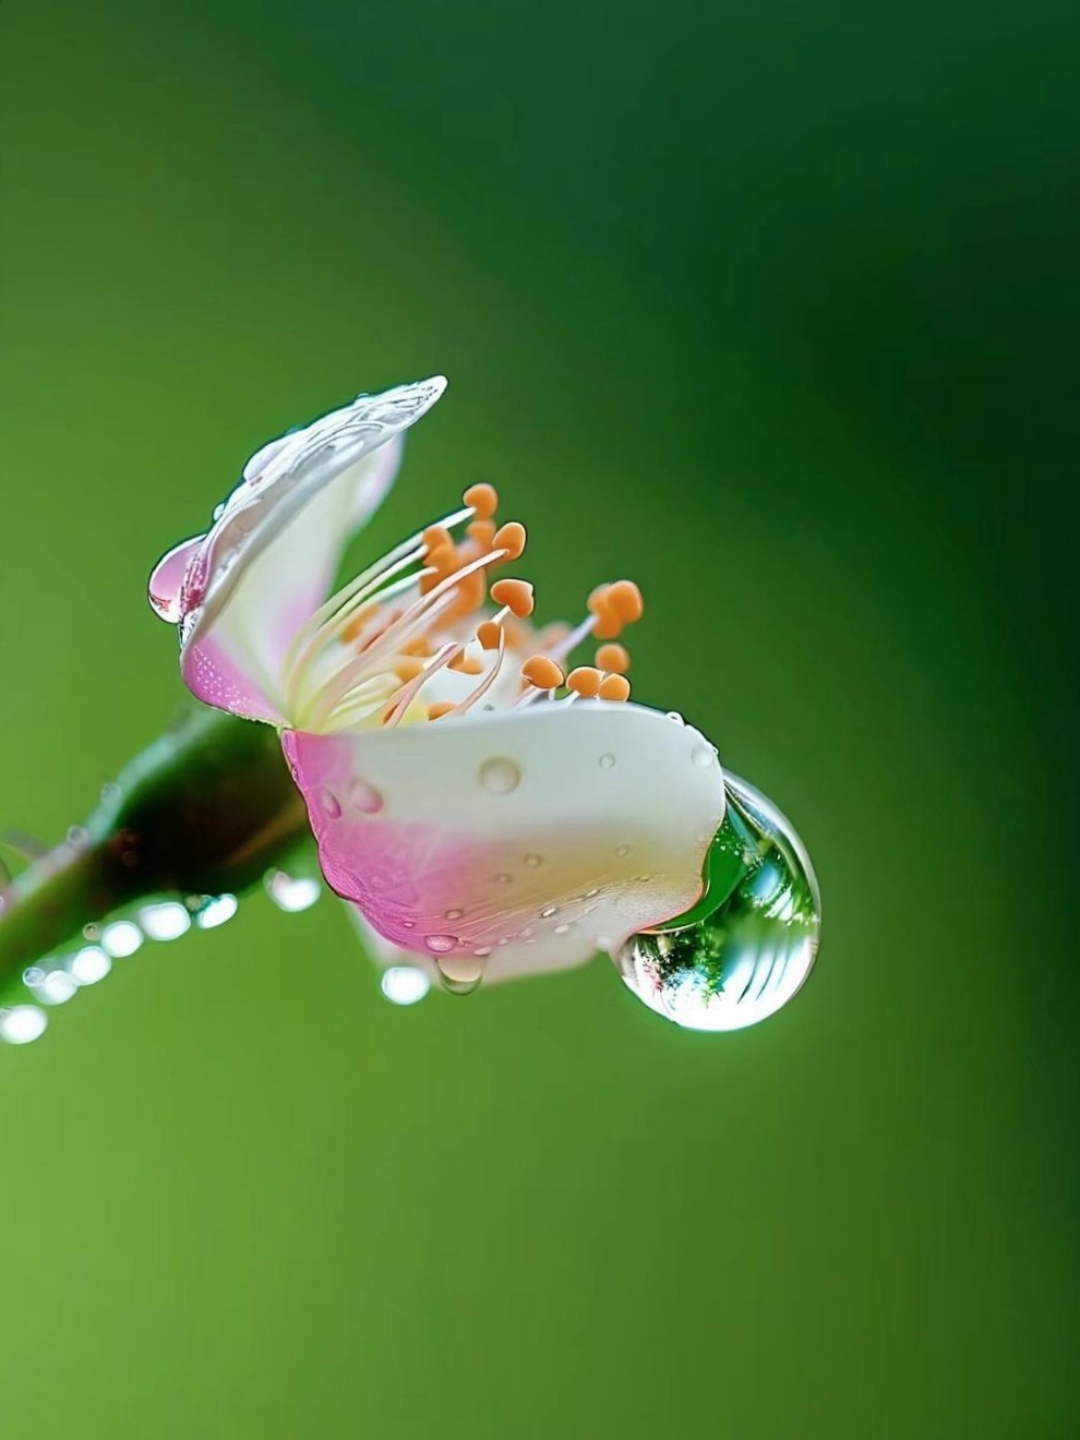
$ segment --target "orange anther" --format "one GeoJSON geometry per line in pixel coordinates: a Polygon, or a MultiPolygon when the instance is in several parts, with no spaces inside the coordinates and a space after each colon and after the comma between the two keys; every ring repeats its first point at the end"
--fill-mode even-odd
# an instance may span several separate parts
{"type": "Polygon", "coordinates": [[[453,540],[449,532],[443,525],[431,525],[424,530],[422,534],[423,543],[429,553],[442,546],[448,546],[453,547],[453,540]]]}
{"type": "Polygon", "coordinates": [[[468,525],[467,534],[480,548],[484,554],[492,548],[496,532],[496,527],[493,521],[486,519],[477,519],[468,525]]]}
{"type": "Polygon", "coordinates": [[[548,690],[556,688],[564,683],[564,675],[559,665],[548,656],[536,655],[527,660],[521,669],[522,676],[531,684],[542,690],[548,690]]]}
{"type": "Polygon", "coordinates": [[[483,604],[485,596],[485,587],[483,575],[475,570],[458,582],[454,598],[443,614],[443,624],[450,624],[469,615],[483,604]]]}
{"type": "Polygon", "coordinates": [[[507,551],[507,560],[513,560],[519,558],[524,551],[527,539],[525,527],[519,522],[511,520],[499,528],[493,539],[493,549],[507,551]]]}
{"type": "Polygon", "coordinates": [[[477,630],[477,639],[485,650],[495,650],[499,648],[502,631],[500,625],[493,621],[487,620],[480,624],[477,630]]]}
{"type": "Polygon", "coordinates": [[[597,668],[587,666],[575,668],[568,676],[566,682],[568,688],[584,698],[594,698],[599,694],[603,678],[601,673],[597,668]]]}
{"type": "Polygon", "coordinates": [[[469,487],[463,494],[463,503],[474,510],[478,519],[482,521],[489,520],[494,514],[498,506],[499,500],[498,494],[494,486],[486,483],[479,483],[469,487]]]}
{"type": "Polygon", "coordinates": [[[599,697],[604,700],[613,701],[624,701],[628,699],[630,694],[630,684],[623,675],[611,674],[604,678],[599,691],[599,697]]]}
{"type": "Polygon", "coordinates": [[[630,580],[623,579],[613,583],[608,593],[607,605],[617,618],[626,623],[632,623],[640,619],[644,610],[643,598],[640,590],[636,583],[630,580]]]}
{"type": "Polygon", "coordinates": [[[457,708],[455,702],[440,702],[429,705],[427,711],[427,716],[429,720],[434,721],[439,719],[452,712],[457,708]]]}
{"type": "Polygon", "coordinates": [[[529,582],[519,579],[506,578],[498,581],[491,587],[491,598],[498,605],[508,607],[513,614],[519,618],[524,618],[532,613],[534,606],[534,594],[533,587],[529,582]]]}
{"type": "Polygon", "coordinates": [[[345,643],[350,643],[358,639],[372,617],[379,608],[377,604],[369,604],[361,607],[353,616],[342,630],[341,637],[345,643]]]}
{"type": "Polygon", "coordinates": [[[425,664],[421,658],[413,656],[400,656],[393,665],[393,671],[403,683],[412,680],[424,670],[425,664]]]}
{"type": "Polygon", "coordinates": [[[482,674],[485,668],[481,660],[468,656],[463,652],[447,663],[449,669],[472,676],[482,674]]]}
{"type": "Polygon", "coordinates": [[[615,639],[622,633],[623,623],[608,606],[595,610],[596,620],[592,632],[595,638],[606,641],[615,639]]]}
{"type": "Polygon", "coordinates": [[[628,652],[622,645],[609,643],[601,646],[596,653],[596,664],[601,670],[620,675],[624,674],[630,668],[630,657],[628,652]]]}
{"type": "Polygon", "coordinates": [[[588,598],[587,607],[590,613],[597,614],[608,608],[608,599],[611,588],[609,584],[603,584],[593,589],[588,598]]]}

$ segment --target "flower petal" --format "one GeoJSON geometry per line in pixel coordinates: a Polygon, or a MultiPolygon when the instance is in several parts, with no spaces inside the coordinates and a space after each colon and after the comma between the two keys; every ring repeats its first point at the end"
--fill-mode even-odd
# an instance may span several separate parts
{"type": "Polygon", "coordinates": [[[549,704],[392,729],[323,735],[286,731],[282,737],[286,755],[305,796],[325,875],[338,894],[357,903],[372,926],[393,944],[430,958],[491,952],[490,977],[582,963],[598,949],[616,951],[630,934],[681,913],[699,898],[706,850],[724,814],[724,781],[714,748],[693,728],[643,706],[597,703],[549,704]]]}
{"type": "Polygon", "coordinates": [[[215,524],[188,565],[179,604],[182,617],[182,671],[186,684],[206,703],[255,719],[285,724],[280,665],[297,630],[325,598],[345,542],[376,509],[392,483],[401,456],[402,432],[430,408],[444,391],[446,381],[437,377],[357,400],[300,431],[268,443],[246,464],[243,480],[224,505],[215,524]]]}

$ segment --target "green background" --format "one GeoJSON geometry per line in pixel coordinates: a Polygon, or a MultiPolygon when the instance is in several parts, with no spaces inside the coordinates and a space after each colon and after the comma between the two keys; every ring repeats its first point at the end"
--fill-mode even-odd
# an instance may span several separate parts
{"type": "Polygon", "coordinates": [[[575,614],[595,580],[625,571],[646,586],[650,612],[634,641],[638,696],[685,713],[796,820],[816,860],[827,908],[823,956],[803,996],[761,1028],[722,1038],[679,1033],[633,1001],[608,966],[402,1011],[387,1004],[337,903],[290,918],[255,896],[227,928],[143,951],[62,1013],[39,1046],[0,1053],[0,1432],[7,1437],[607,1437],[1070,1437],[1078,1433],[1074,703],[1071,376],[1077,317],[1070,210],[1070,67],[1078,36],[1066,6],[944,3],[463,3],[5,3],[2,33],[4,459],[0,476],[0,822],[57,839],[181,701],[173,638],[145,606],[145,576],[159,552],[198,528],[258,443],[361,390],[444,370],[452,389],[411,441],[406,477],[374,527],[378,546],[451,506],[464,482],[492,478],[532,531],[531,564],[546,615],[575,614]]]}

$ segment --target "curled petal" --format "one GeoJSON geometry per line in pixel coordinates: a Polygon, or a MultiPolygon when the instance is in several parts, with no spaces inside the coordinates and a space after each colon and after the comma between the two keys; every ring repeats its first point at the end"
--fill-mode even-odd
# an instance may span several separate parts
{"type": "Polygon", "coordinates": [[[400,460],[402,433],[441,396],[446,381],[438,377],[365,397],[263,447],[247,464],[242,482],[227,500],[210,532],[187,563],[177,607],[182,627],[182,670],[186,684],[206,703],[255,719],[285,724],[280,668],[292,638],[325,597],[344,547],[353,532],[374,512],[392,483],[400,460]]]}
{"type": "Polygon", "coordinates": [[[616,951],[629,935],[684,912],[701,895],[704,855],[724,813],[724,782],[714,749],[697,731],[643,706],[583,702],[570,706],[550,704],[392,729],[323,735],[286,731],[282,738],[287,758],[307,802],[324,872],[335,891],[356,904],[381,937],[435,961],[448,956],[487,955],[490,977],[579,964],[599,950],[616,951]]]}

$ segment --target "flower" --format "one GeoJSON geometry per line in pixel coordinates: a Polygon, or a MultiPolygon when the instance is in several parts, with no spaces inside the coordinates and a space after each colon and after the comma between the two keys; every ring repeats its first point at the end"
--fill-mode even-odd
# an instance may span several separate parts
{"type": "Polygon", "coordinates": [[[629,655],[619,640],[644,609],[638,586],[625,579],[593,590],[580,625],[533,627],[534,589],[522,576],[491,575],[520,560],[527,541],[522,524],[496,522],[498,496],[490,484],[471,485],[457,510],[412,536],[329,595],[343,548],[374,511],[395,479],[405,431],[440,398],[446,383],[440,376],[358,399],[257,451],[208,531],[170,550],[152,573],[149,598],[158,614],[180,628],[182,677],[196,697],[212,706],[278,727],[286,758],[305,800],[327,881],[364,919],[386,964],[402,955],[461,984],[577,964],[687,910],[701,895],[703,863],[725,810],[724,780],[713,746],[682,720],[629,701],[629,655]],[[600,640],[594,664],[566,668],[575,650],[600,640]]]}

